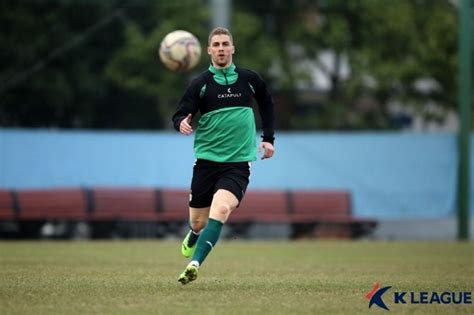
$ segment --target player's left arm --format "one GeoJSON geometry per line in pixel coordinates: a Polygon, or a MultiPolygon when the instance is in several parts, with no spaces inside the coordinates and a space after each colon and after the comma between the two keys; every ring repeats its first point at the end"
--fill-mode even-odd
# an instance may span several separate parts
{"type": "Polygon", "coordinates": [[[274,105],[272,97],[264,81],[256,72],[252,72],[252,76],[250,80],[250,83],[253,88],[254,96],[257,102],[262,123],[262,127],[263,131],[262,140],[261,144],[259,145],[259,149],[263,151],[262,159],[264,159],[272,157],[274,153],[274,118],[274,105]]]}
{"type": "Polygon", "coordinates": [[[259,151],[263,151],[263,153],[261,159],[267,159],[272,157],[274,153],[274,148],[273,144],[268,142],[262,141],[259,146],[259,151]]]}

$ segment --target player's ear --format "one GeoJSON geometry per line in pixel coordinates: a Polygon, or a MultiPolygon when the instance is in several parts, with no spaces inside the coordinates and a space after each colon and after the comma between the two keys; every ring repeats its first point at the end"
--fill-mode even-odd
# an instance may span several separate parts
{"type": "Polygon", "coordinates": [[[235,52],[235,46],[232,46],[232,54],[236,53],[235,52]]]}
{"type": "Polygon", "coordinates": [[[211,55],[211,47],[208,46],[207,51],[208,55],[211,55]]]}

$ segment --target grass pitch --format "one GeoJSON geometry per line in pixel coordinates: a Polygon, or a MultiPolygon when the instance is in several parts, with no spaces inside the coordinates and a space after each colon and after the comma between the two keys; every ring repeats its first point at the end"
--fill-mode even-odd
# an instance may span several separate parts
{"type": "MultiPolygon", "coordinates": [[[[176,279],[188,262],[180,256],[180,241],[40,242],[0,242],[0,314],[240,314],[380,314],[388,312],[375,306],[369,309],[365,295],[378,280],[382,286],[390,286],[397,291],[474,291],[474,243],[437,242],[359,242],[331,241],[261,242],[221,241],[205,262],[196,281],[183,287],[176,279]]],[[[382,297],[392,313],[400,314],[474,314],[474,304],[454,305],[400,305],[395,303],[388,293],[382,297]]]]}

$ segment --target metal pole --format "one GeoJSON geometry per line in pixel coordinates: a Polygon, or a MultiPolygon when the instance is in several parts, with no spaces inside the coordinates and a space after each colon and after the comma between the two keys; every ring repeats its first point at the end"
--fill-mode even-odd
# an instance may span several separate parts
{"type": "Polygon", "coordinates": [[[211,0],[210,3],[211,7],[212,21],[211,30],[215,27],[220,26],[228,28],[230,27],[230,16],[231,0],[211,0]]]}
{"type": "Polygon", "coordinates": [[[469,199],[470,156],[470,126],[471,114],[470,110],[471,104],[472,68],[471,27],[471,16],[472,0],[461,0],[459,15],[459,65],[458,100],[460,128],[459,129],[459,158],[457,202],[458,206],[458,240],[467,240],[469,237],[469,199]]]}

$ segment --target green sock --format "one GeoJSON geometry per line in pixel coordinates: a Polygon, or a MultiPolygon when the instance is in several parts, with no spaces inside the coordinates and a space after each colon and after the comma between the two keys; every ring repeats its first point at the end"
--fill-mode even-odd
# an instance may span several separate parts
{"type": "Polygon", "coordinates": [[[191,229],[189,238],[187,244],[188,247],[193,247],[196,242],[198,239],[200,235],[201,234],[197,234],[191,229]]]}
{"type": "Polygon", "coordinates": [[[197,242],[196,248],[191,261],[198,261],[200,266],[206,258],[209,253],[213,248],[216,244],[219,238],[222,229],[223,223],[210,217],[208,223],[201,233],[197,242]]]}
{"type": "Polygon", "coordinates": [[[189,247],[193,247],[196,243],[201,233],[201,231],[195,232],[192,228],[192,226],[190,222],[189,223],[190,231],[190,235],[189,237],[187,246],[189,247]]]}

